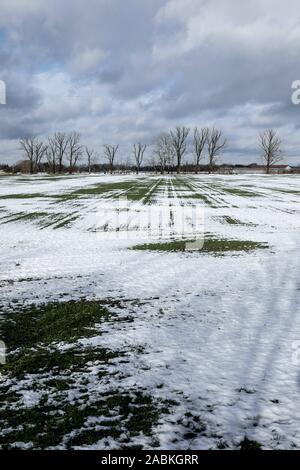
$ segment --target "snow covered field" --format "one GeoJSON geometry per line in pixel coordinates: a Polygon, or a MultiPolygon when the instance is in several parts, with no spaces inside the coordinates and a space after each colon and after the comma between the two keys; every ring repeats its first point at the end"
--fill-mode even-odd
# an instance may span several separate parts
{"type": "Polygon", "coordinates": [[[32,305],[43,305],[57,301],[101,302],[110,314],[97,324],[92,335],[81,334],[73,341],[65,341],[63,331],[56,341],[26,345],[26,361],[20,341],[16,354],[8,343],[7,365],[1,366],[0,446],[28,448],[120,448],[138,446],[145,448],[185,449],[238,448],[249,445],[280,449],[300,448],[300,176],[229,176],[207,175],[171,177],[139,175],[47,177],[0,176],[0,307],[2,320],[32,305]],[[34,354],[43,350],[60,355],[73,350],[84,358],[78,367],[29,364],[29,349],[34,354]],[[204,250],[195,251],[132,250],[137,245],[175,239],[201,239],[204,233],[204,250]],[[205,239],[250,241],[258,244],[256,250],[205,251],[205,239]],[[156,220],[149,231],[149,214],[152,208],[167,208],[167,216],[156,220]],[[58,426],[52,415],[62,420],[55,439],[50,436],[58,426]],[[139,424],[141,419],[148,423],[145,428],[139,424]],[[21,365],[17,371],[16,357],[21,365]],[[187,219],[182,223],[183,211],[187,219]]]}

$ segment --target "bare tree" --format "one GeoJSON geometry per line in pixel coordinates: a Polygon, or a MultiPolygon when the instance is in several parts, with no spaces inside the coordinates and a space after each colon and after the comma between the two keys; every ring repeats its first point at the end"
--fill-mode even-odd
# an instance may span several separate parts
{"type": "Polygon", "coordinates": [[[68,145],[69,141],[69,139],[66,133],[57,132],[59,133],[55,133],[53,138],[55,142],[56,150],[56,156],[58,169],[59,173],[61,173],[63,168],[63,160],[64,160],[68,145]]]}
{"type": "Polygon", "coordinates": [[[139,142],[139,143],[133,145],[133,153],[136,164],[136,173],[138,174],[140,170],[143,160],[145,151],[147,147],[147,145],[143,144],[139,142]]]}
{"type": "Polygon", "coordinates": [[[153,168],[156,174],[161,170],[159,169],[161,169],[157,158],[155,154],[153,152],[149,157],[148,162],[151,168],[153,168]]]}
{"type": "Polygon", "coordinates": [[[95,151],[92,149],[87,148],[89,147],[85,147],[85,153],[87,158],[88,168],[88,172],[91,173],[91,167],[95,158],[95,151]]]}
{"type": "Polygon", "coordinates": [[[57,165],[57,149],[56,142],[55,138],[51,137],[52,138],[48,138],[48,142],[46,148],[46,157],[50,170],[50,172],[54,174],[56,173],[57,165]]]}
{"type": "Polygon", "coordinates": [[[34,159],[35,157],[34,152],[35,142],[35,138],[25,138],[20,140],[20,147],[23,151],[26,159],[27,158],[29,162],[29,171],[31,175],[34,171],[34,159]]]}
{"type": "Polygon", "coordinates": [[[209,129],[207,128],[203,128],[199,130],[196,126],[194,132],[194,153],[195,169],[195,173],[197,174],[199,170],[199,165],[201,160],[203,156],[203,151],[206,144],[208,140],[209,133],[209,129]]]}
{"type": "Polygon", "coordinates": [[[227,142],[222,133],[223,132],[219,130],[214,128],[208,133],[208,158],[209,172],[210,174],[213,170],[216,163],[217,158],[221,149],[225,147],[227,142]]]}
{"type": "Polygon", "coordinates": [[[96,168],[98,155],[96,151],[91,160],[91,167],[93,168],[93,172],[96,172],[96,168]]]}
{"type": "Polygon", "coordinates": [[[171,140],[177,160],[177,173],[179,174],[180,172],[182,159],[186,151],[187,147],[187,140],[190,130],[190,128],[186,127],[181,127],[177,126],[175,130],[171,130],[170,132],[171,140]]]}
{"type": "Polygon", "coordinates": [[[269,129],[259,136],[259,145],[263,152],[262,157],[264,163],[266,167],[266,173],[269,174],[270,172],[270,167],[275,164],[282,160],[282,155],[281,146],[282,142],[274,129],[269,129]]]}
{"type": "Polygon", "coordinates": [[[95,155],[93,155],[92,162],[92,167],[94,172],[96,171],[96,167],[98,158],[98,152],[95,152],[95,155]]]}
{"type": "Polygon", "coordinates": [[[76,166],[77,163],[82,155],[82,146],[80,143],[80,134],[76,132],[73,132],[67,136],[67,151],[66,158],[68,162],[69,170],[70,175],[75,170],[76,166]]]}
{"type": "Polygon", "coordinates": [[[39,171],[41,162],[47,150],[47,145],[44,144],[44,142],[37,140],[36,139],[34,146],[34,162],[35,170],[38,171],[39,171]]]}
{"type": "Polygon", "coordinates": [[[161,173],[162,175],[167,169],[170,173],[170,167],[173,163],[174,155],[174,151],[170,135],[166,133],[162,133],[157,136],[154,142],[154,150],[153,152],[161,173]]]}
{"type": "Polygon", "coordinates": [[[29,170],[30,174],[32,174],[39,169],[39,166],[43,157],[45,154],[47,148],[43,142],[38,140],[34,137],[32,138],[25,138],[20,140],[20,146],[29,162],[29,170]]]}
{"type": "Polygon", "coordinates": [[[131,163],[131,155],[127,155],[125,161],[125,172],[129,172],[130,171],[131,163]]]}
{"type": "Polygon", "coordinates": [[[104,147],[104,155],[107,160],[108,160],[109,166],[110,174],[112,174],[114,169],[114,164],[117,151],[119,147],[119,145],[111,145],[105,144],[104,147]]]}

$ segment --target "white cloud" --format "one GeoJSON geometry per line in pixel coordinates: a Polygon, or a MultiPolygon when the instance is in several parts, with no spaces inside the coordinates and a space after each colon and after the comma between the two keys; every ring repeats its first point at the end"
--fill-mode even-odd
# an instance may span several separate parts
{"type": "Polygon", "coordinates": [[[78,73],[87,72],[93,70],[102,62],[106,55],[104,51],[98,48],[92,49],[86,48],[75,52],[69,63],[70,70],[76,72],[74,73],[78,73]]]}
{"type": "Polygon", "coordinates": [[[4,27],[8,27],[13,24],[17,23],[25,17],[29,17],[30,15],[39,13],[43,11],[46,5],[45,0],[1,0],[0,9],[0,25],[4,27]]]}
{"type": "Polygon", "coordinates": [[[161,60],[172,58],[202,47],[208,47],[215,42],[221,46],[227,43],[237,46],[248,54],[258,54],[285,48],[296,48],[300,51],[300,43],[295,41],[300,36],[299,23],[299,17],[295,14],[298,9],[298,2],[294,0],[289,0],[283,4],[281,0],[253,0],[247,3],[234,0],[212,0],[206,1],[202,0],[169,0],[164,7],[160,9],[156,17],[156,21],[158,28],[164,29],[171,20],[178,24],[175,36],[170,36],[168,41],[161,42],[158,35],[158,41],[154,45],[154,55],[161,60]]]}

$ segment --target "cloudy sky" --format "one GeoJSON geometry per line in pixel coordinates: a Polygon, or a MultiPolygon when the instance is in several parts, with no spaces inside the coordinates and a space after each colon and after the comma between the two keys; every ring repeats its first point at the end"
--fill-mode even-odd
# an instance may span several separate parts
{"type": "Polygon", "coordinates": [[[101,146],[105,143],[120,143],[123,161],[130,155],[130,143],[141,140],[150,144],[156,134],[177,125],[218,126],[228,137],[228,146],[222,160],[229,162],[247,162],[260,161],[256,135],[267,127],[275,127],[283,138],[286,161],[300,165],[300,107],[291,104],[291,83],[300,78],[300,10],[298,0],[253,0],[246,2],[233,0],[0,0],[0,78],[7,84],[7,104],[0,106],[0,162],[19,161],[18,138],[34,135],[45,137],[56,131],[79,131],[85,144],[92,146],[101,154],[101,146]]]}

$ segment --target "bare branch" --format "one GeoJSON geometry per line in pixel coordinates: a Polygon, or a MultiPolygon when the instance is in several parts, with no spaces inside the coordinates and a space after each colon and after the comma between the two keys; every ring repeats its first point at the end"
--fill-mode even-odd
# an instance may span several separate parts
{"type": "Polygon", "coordinates": [[[56,150],[56,157],[58,166],[58,170],[61,174],[63,167],[63,160],[64,160],[68,145],[68,137],[66,133],[65,133],[57,132],[59,133],[55,133],[53,138],[55,142],[56,150]]]}
{"type": "Polygon", "coordinates": [[[139,173],[143,160],[145,151],[147,147],[146,145],[139,142],[139,143],[133,145],[133,153],[136,164],[136,170],[137,174],[139,173]]]}
{"type": "Polygon", "coordinates": [[[194,151],[195,169],[195,173],[198,173],[199,169],[199,165],[201,160],[203,156],[203,152],[204,148],[207,143],[209,134],[209,129],[207,128],[203,128],[199,130],[196,126],[194,132],[194,151]]]}
{"type": "Polygon", "coordinates": [[[171,139],[170,135],[166,133],[160,133],[154,141],[154,149],[153,153],[156,158],[155,159],[162,175],[166,170],[167,167],[170,172],[170,166],[173,165],[174,155],[174,150],[171,139]]]}
{"type": "Polygon", "coordinates": [[[270,167],[275,164],[282,160],[282,152],[281,148],[282,142],[274,129],[269,129],[259,136],[259,145],[263,152],[262,155],[262,159],[266,167],[266,173],[269,174],[270,172],[270,167]]]}
{"type": "Polygon", "coordinates": [[[35,142],[35,138],[25,138],[20,140],[20,147],[23,152],[24,152],[25,158],[29,160],[29,170],[31,174],[33,173],[34,169],[34,152],[35,142]]]}
{"type": "Polygon", "coordinates": [[[219,155],[220,150],[221,150],[225,147],[227,143],[226,139],[221,136],[223,136],[222,131],[219,130],[214,128],[208,133],[208,152],[209,168],[209,172],[213,171],[213,169],[216,163],[217,158],[219,155]]]}
{"type": "Polygon", "coordinates": [[[117,151],[119,147],[119,145],[110,145],[106,144],[102,147],[104,147],[104,156],[108,161],[111,175],[113,172],[114,168],[114,164],[117,151]]]}
{"type": "Polygon", "coordinates": [[[44,144],[44,142],[36,140],[38,141],[35,142],[34,151],[34,161],[36,169],[38,170],[43,157],[46,153],[47,149],[47,145],[44,144]]]}
{"type": "Polygon", "coordinates": [[[47,148],[43,142],[38,140],[34,137],[32,138],[25,138],[20,140],[20,146],[24,153],[26,158],[29,162],[29,170],[31,174],[38,170],[42,159],[46,152],[47,148]]]}
{"type": "Polygon", "coordinates": [[[87,158],[88,166],[88,170],[89,174],[91,172],[91,168],[92,162],[95,157],[95,151],[92,149],[87,148],[89,147],[85,147],[85,153],[87,158]]]}
{"type": "Polygon", "coordinates": [[[180,171],[182,159],[186,151],[187,147],[187,140],[190,130],[190,128],[186,127],[181,127],[177,126],[175,130],[171,130],[170,133],[172,143],[177,159],[177,173],[180,173],[180,171]]]}
{"type": "Polygon", "coordinates": [[[82,146],[80,143],[80,134],[76,132],[72,132],[74,133],[69,134],[67,138],[67,145],[68,143],[67,149],[68,151],[67,156],[67,160],[69,164],[69,173],[73,172],[79,159],[81,158],[82,154],[82,146]]]}
{"type": "Polygon", "coordinates": [[[57,154],[56,149],[57,151],[56,141],[54,137],[50,138],[48,138],[48,141],[46,151],[46,158],[51,172],[54,174],[56,173],[57,165],[57,154]]]}

